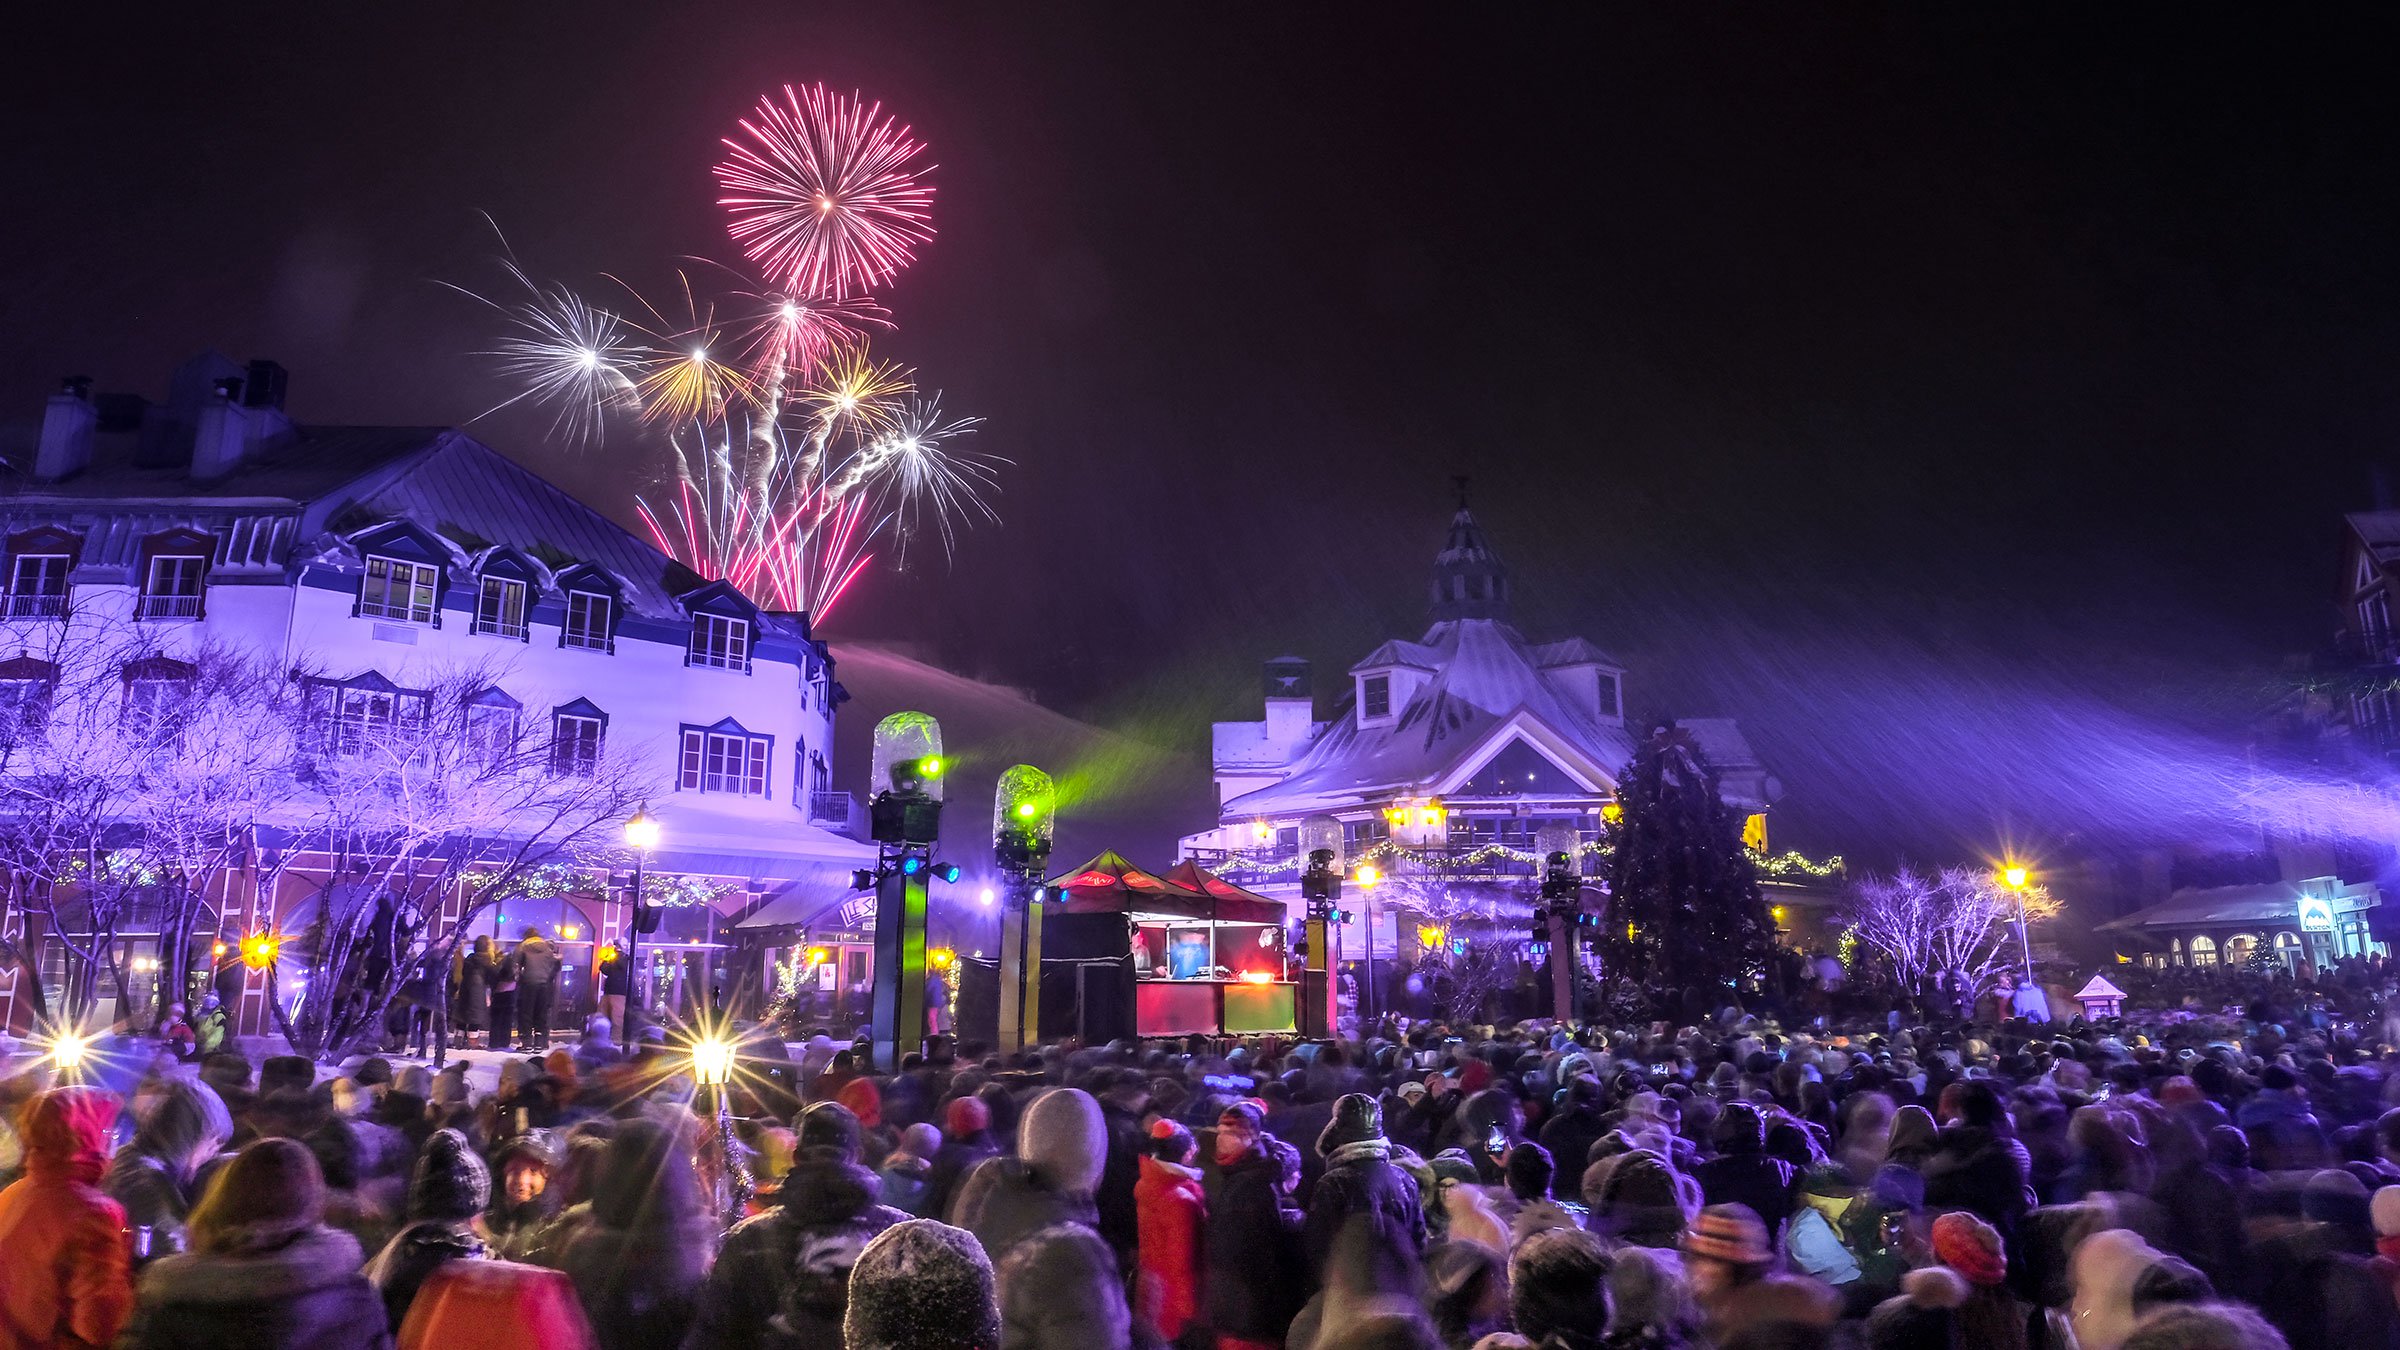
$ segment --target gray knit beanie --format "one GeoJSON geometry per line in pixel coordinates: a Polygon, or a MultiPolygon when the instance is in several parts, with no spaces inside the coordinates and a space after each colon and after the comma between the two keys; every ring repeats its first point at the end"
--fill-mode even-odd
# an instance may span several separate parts
{"type": "Polygon", "coordinates": [[[876,1236],[858,1257],[850,1273],[843,1329],[843,1350],[991,1350],[999,1344],[1000,1329],[993,1270],[979,1242],[968,1232],[926,1218],[899,1223],[876,1236]]]}

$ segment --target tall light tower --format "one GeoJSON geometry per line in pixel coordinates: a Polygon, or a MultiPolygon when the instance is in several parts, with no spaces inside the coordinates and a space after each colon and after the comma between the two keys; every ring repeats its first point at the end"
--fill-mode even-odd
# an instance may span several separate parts
{"type": "Polygon", "coordinates": [[[1300,883],[1306,907],[1303,943],[1305,961],[1297,1023],[1302,1036],[1329,1037],[1336,1034],[1338,1022],[1338,902],[1341,892],[1342,845],[1341,826],[1332,817],[1314,816],[1301,822],[1299,843],[1306,860],[1300,883]]]}
{"type": "Polygon", "coordinates": [[[879,847],[877,868],[853,874],[858,889],[872,888],[877,896],[871,1012],[876,1068],[886,1073],[897,1070],[901,1057],[919,1048],[924,1035],[929,877],[955,882],[959,869],[932,858],[939,836],[944,762],[939,724],[923,712],[899,712],[886,717],[875,727],[870,781],[878,787],[870,805],[870,834],[879,847]]]}
{"type": "Polygon", "coordinates": [[[1056,788],[1050,776],[1034,766],[1019,764],[1004,771],[997,783],[993,828],[995,863],[1003,882],[997,1041],[1001,1053],[1011,1053],[1039,1039],[1042,884],[1052,846],[1056,814],[1056,788]]]}
{"type": "Polygon", "coordinates": [[[1571,1020],[1574,1012],[1574,971],[1576,948],[1587,921],[1580,902],[1581,874],[1576,851],[1581,843],[1574,827],[1551,822],[1536,831],[1536,850],[1543,861],[1536,914],[1545,920],[1553,998],[1553,1017],[1561,1022],[1571,1020]]]}

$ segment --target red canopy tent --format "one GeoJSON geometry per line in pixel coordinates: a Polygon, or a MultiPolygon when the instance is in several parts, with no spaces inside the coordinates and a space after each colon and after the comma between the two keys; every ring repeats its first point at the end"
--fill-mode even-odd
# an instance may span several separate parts
{"type": "MultiPolygon", "coordinates": [[[[1293,1029],[1295,987],[1282,978],[1280,934],[1286,912],[1283,904],[1230,883],[1187,861],[1162,876],[1149,873],[1111,850],[1049,881],[1059,897],[1045,905],[1044,959],[1124,959],[1122,990],[1137,1034],[1244,1033],[1293,1029]],[[1198,978],[1133,980],[1132,950],[1140,929],[1207,929],[1206,966],[1198,978]],[[1229,962],[1219,948],[1219,930],[1231,926],[1273,930],[1238,948],[1244,956],[1265,958],[1274,969],[1259,968],[1256,961],[1229,962]]],[[[1093,1033],[1092,990],[1084,989],[1083,1034],[1093,1033]]],[[[1048,1029],[1050,1003],[1046,995],[1043,1021],[1048,1029]]]]}
{"type": "Polygon", "coordinates": [[[1286,908],[1283,903],[1247,890],[1212,873],[1187,858],[1165,873],[1164,880],[1185,889],[1204,893],[1212,899],[1211,917],[1224,922],[1280,925],[1286,917],[1286,908]]]}
{"type": "Polygon", "coordinates": [[[1053,913],[1137,913],[1186,918],[1208,918],[1212,897],[1204,891],[1166,880],[1137,867],[1114,851],[1105,851],[1088,862],[1047,883],[1061,892],[1061,898],[1048,906],[1053,913]]]}

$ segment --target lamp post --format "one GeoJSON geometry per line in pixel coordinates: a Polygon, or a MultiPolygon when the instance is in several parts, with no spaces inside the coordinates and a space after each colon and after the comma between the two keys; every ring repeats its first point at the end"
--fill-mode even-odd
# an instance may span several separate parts
{"type": "Polygon", "coordinates": [[[693,1072],[697,1084],[713,1093],[717,1131],[716,1146],[719,1155],[714,1196],[721,1218],[737,1219],[754,1192],[754,1181],[742,1159],[742,1151],[735,1132],[729,1106],[730,1080],[736,1057],[737,1045],[719,1034],[694,1041],[691,1052],[693,1072]]]}
{"type": "Polygon", "coordinates": [[[645,899],[646,861],[650,852],[660,842],[661,832],[657,820],[648,815],[645,802],[626,823],[624,831],[626,841],[635,851],[631,917],[626,929],[625,958],[627,963],[628,991],[624,1038],[629,1050],[637,1044],[645,987],[639,947],[639,937],[646,927],[654,926],[645,899]]]}
{"type": "Polygon", "coordinates": [[[2034,978],[2030,952],[2025,896],[2029,880],[2029,871],[2025,866],[2012,862],[2003,867],[2000,879],[2016,897],[2017,905],[2016,923],[2019,930],[2024,978],[2028,988],[2033,984],[2034,978]]]}

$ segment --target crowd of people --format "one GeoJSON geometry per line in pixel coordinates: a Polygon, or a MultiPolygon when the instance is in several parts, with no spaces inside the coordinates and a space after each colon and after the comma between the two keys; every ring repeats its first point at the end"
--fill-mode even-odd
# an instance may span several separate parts
{"type": "Polygon", "coordinates": [[[896,1066],[872,1065],[864,1047],[752,1037],[726,1127],[667,1037],[621,1048],[598,1016],[575,1045],[504,1063],[496,1088],[374,1057],[327,1069],[293,1057],[160,1061],[121,1084],[58,1084],[28,1070],[0,1084],[15,1121],[0,1154],[0,1346],[356,1350],[444,1343],[431,1292],[475,1270],[553,1272],[602,1350],[1109,1350],[1113,1347],[1335,1348],[1950,1347],[1956,1350],[2240,1350],[2400,1347],[2400,1057],[2378,1024],[2323,1015],[2285,1023],[2232,1014],[2099,1024],[1785,1028],[1731,1011],[1690,1027],[1384,1026],[1362,1039],[1049,1046],[1004,1058],[936,1036],[896,1066]]]}

